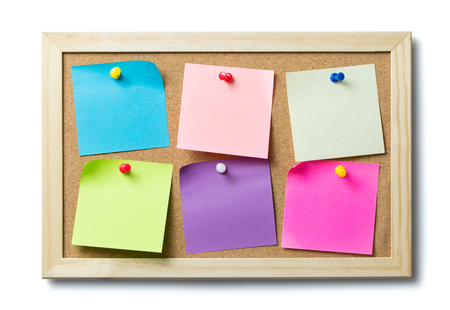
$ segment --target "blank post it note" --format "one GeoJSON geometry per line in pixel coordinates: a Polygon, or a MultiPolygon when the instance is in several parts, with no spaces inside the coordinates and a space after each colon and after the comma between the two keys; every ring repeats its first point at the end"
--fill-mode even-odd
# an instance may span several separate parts
{"type": "Polygon", "coordinates": [[[180,186],[186,250],[186,254],[272,245],[277,245],[276,235],[271,181],[269,161],[264,159],[248,158],[231,159],[203,162],[188,165],[180,168],[180,186]],[[225,169],[215,168],[220,162],[226,166],[224,173],[217,172],[225,169]]]}
{"type": "Polygon", "coordinates": [[[78,66],[72,67],[72,76],[79,152],[79,156],[88,155],[165,147],[169,146],[169,141],[164,86],[159,70],[153,62],[143,61],[127,61],[123,62],[78,66]],[[120,68],[121,73],[120,77],[116,79],[111,76],[110,71],[116,67],[120,68]]]}
{"type": "Polygon", "coordinates": [[[177,147],[183,149],[260,158],[268,158],[268,153],[274,81],[274,71],[191,64],[185,64],[177,147]],[[223,71],[232,74],[232,82],[227,82],[218,78],[219,74],[223,71]]]}
{"type": "Polygon", "coordinates": [[[161,254],[162,250],[172,177],[173,165],[166,164],[110,159],[101,159],[88,162],[84,167],[81,176],[79,194],[72,243],[74,245],[109,248],[140,251],[157,252],[161,254]],[[127,173],[120,173],[119,166],[124,163],[130,164],[131,170],[127,173]]]}
{"type": "Polygon", "coordinates": [[[296,161],[305,161],[385,153],[374,64],[367,65],[309,71],[286,73],[287,90],[293,142],[296,161]],[[345,78],[342,82],[331,83],[330,74],[344,72],[345,78]]]}
{"type": "Polygon", "coordinates": [[[301,163],[289,170],[287,181],[281,247],[285,248],[363,254],[371,255],[373,248],[379,165],[373,164],[337,161],[311,161],[301,163]],[[334,169],[339,166],[344,166],[346,173],[346,177],[339,177],[334,169]]]}

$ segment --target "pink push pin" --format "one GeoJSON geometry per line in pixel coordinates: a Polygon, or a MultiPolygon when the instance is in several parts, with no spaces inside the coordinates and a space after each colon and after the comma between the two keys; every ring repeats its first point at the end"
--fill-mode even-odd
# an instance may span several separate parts
{"type": "Polygon", "coordinates": [[[220,72],[219,75],[219,79],[227,82],[231,82],[232,81],[232,77],[231,73],[224,72],[220,72]]]}
{"type": "Polygon", "coordinates": [[[121,164],[119,168],[120,172],[123,173],[127,173],[131,170],[131,166],[129,164],[123,163],[125,164],[121,164]]]}

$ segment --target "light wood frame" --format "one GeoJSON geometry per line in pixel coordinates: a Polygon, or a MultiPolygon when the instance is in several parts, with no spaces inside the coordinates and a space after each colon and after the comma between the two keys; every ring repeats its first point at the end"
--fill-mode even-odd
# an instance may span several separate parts
{"type": "Polygon", "coordinates": [[[411,32],[299,33],[237,33],[43,33],[42,67],[43,73],[42,87],[43,113],[43,151],[42,278],[92,278],[117,277],[121,278],[236,277],[256,278],[265,277],[290,278],[297,277],[411,277],[411,32]],[[390,52],[391,62],[391,256],[379,258],[198,258],[153,258],[147,259],[63,258],[63,86],[62,61],[64,52],[390,52]]]}

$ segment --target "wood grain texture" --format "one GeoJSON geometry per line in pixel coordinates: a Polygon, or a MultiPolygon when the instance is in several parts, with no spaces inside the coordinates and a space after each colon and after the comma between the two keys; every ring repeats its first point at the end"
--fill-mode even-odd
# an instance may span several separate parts
{"type": "Polygon", "coordinates": [[[241,258],[190,259],[178,258],[156,259],[76,259],[66,258],[59,261],[45,278],[185,278],[263,278],[276,277],[281,278],[304,277],[310,278],[321,277],[338,277],[342,278],[355,277],[400,277],[405,276],[405,272],[395,261],[390,258],[359,259],[355,258],[347,259],[326,259],[322,258],[306,259],[278,258],[279,259],[261,258],[257,259],[241,258]]]}
{"type": "Polygon", "coordinates": [[[399,277],[410,276],[411,257],[410,168],[410,110],[411,98],[410,33],[395,33],[131,33],[47,33],[43,35],[43,261],[42,270],[43,278],[152,277],[360,277],[399,277]],[[387,51],[391,53],[391,106],[392,122],[390,130],[392,152],[391,161],[391,257],[345,258],[144,258],[140,259],[102,258],[63,258],[63,148],[62,52],[170,52],[182,51],[217,52],[277,51],[282,52],[374,52],[387,51]]]}
{"type": "Polygon", "coordinates": [[[341,33],[333,32],[311,32],[307,33],[289,32],[268,33],[258,32],[213,33],[209,32],[193,33],[186,32],[170,33],[45,33],[62,52],[231,52],[235,51],[244,52],[360,52],[375,52],[390,51],[409,33],[405,32],[345,32],[341,33]]]}
{"type": "Polygon", "coordinates": [[[392,112],[392,125],[391,132],[392,154],[392,180],[392,236],[391,240],[393,249],[392,256],[395,261],[404,269],[406,273],[411,274],[411,36],[410,34],[399,43],[391,53],[391,64],[392,104],[391,108],[392,112]]]}
{"type": "Polygon", "coordinates": [[[42,233],[42,249],[43,255],[42,272],[44,276],[63,256],[63,183],[63,158],[62,119],[62,52],[43,34],[42,41],[43,55],[42,64],[43,68],[42,77],[42,111],[43,123],[42,134],[43,138],[42,157],[43,196],[42,233]]]}

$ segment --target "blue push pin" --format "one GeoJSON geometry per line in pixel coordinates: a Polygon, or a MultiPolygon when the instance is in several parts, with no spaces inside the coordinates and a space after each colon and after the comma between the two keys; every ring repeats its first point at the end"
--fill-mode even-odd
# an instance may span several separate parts
{"type": "Polygon", "coordinates": [[[345,75],[341,72],[337,73],[332,73],[330,77],[330,80],[334,83],[338,82],[339,81],[343,81],[345,77],[345,75]]]}

